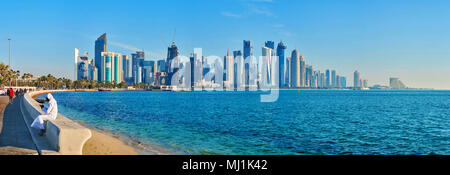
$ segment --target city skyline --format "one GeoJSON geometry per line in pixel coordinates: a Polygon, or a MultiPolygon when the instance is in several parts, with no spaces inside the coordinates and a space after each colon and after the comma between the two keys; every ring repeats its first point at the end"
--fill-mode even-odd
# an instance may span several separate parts
{"type": "MultiPolygon", "coordinates": [[[[308,1],[241,1],[211,2],[195,1],[191,3],[180,1],[154,4],[163,7],[173,6],[179,10],[181,6],[192,7],[193,11],[200,8],[193,5],[199,5],[215,15],[206,16],[195,13],[184,16],[156,14],[161,11],[143,1],[143,7],[134,7],[138,9],[147,7],[153,10],[139,12],[143,17],[131,14],[127,21],[127,15],[108,13],[108,18],[101,22],[101,10],[94,12],[88,10],[108,1],[89,2],[82,8],[71,8],[81,1],[65,2],[46,1],[37,3],[33,2],[2,2],[7,6],[17,7],[26,3],[22,11],[7,11],[1,12],[18,18],[6,19],[6,27],[0,29],[1,37],[5,41],[0,43],[0,61],[8,63],[8,47],[7,38],[12,38],[12,66],[24,73],[29,72],[36,75],[53,74],[60,77],[73,78],[73,49],[78,48],[83,51],[88,51],[92,60],[94,53],[94,41],[100,33],[108,33],[108,50],[128,55],[138,50],[145,50],[147,59],[156,60],[166,59],[167,49],[174,37],[181,55],[188,56],[196,47],[203,48],[204,56],[213,55],[224,56],[229,47],[231,51],[242,50],[242,40],[252,40],[254,56],[261,56],[260,49],[266,41],[284,42],[287,47],[285,55],[289,55],[296,48],[314,68],[319,70],[334,69],[351,81],[355,70],[361,71],[361,76],[369,80],[369,85],[380,84],[389,85],[389,77],[399,77],[408,87],[450,89],[450,78],[448,78],[450,62],[447,58],[450,54],[448,42],[450,37],[446,29],[450,26],[444,19],[450,15],[443,11],[448,2],[438,1],[434,4],[427,3],[427,9],[422,8],[420,2],[401,1],[389,2],[385,1],[365,2],[344,1],[339,3],[316,3],[308,1]],[[288,13],[280,9],[304,9],[311,6],[310,15],[300,14],[293,11],[288,13]],[[122,26],[112,27],[107,22],[120,20],[129,25],[125,30],[122,26]],[[343,12],[350,9],[356,10],[363,17],[352,17],[349,12],[343,12]],[[148,31],[131,27],[141,22],[148,31]],[[41,7],[50,4],[50,6],[38,11],[32,10],[31,6],[41,7]],[[205,32],[225,24],[229,25],[209,33],[205,32]],[[35,22],[30,22],[30,14],[37,14],[35,22]],[[79,9],[86,14],[68,14],[79,9]],[[244,26],[238,32],[232,31],[235,26],[244,26]],[[208,22],[210,18],[223,20],[221,21],[208,22]],[[405,14],[387,19],[392,14],[405,14]],[[411,13],[418,10],[427,14],[411,13]],[[292,19],[296,18],[303,19],[302,23],[292,19]],[[332,11],[318,15],[326,9],[332,11]],[[161,22],[166,19],[173,23],[161,22]],[[51,13],[61,16],[55,18],[51,13]],[[241,25],[249,21],[250,25],[241,25]],[[394,10],[401,5],[402,9],[394,10]],[[384,7],[385,3],[392,7],[384,7]],[[63,21],[67,18],[73,21],[63,21]],[[375,18],[371,15],[380,15],[375,18]]],[[[108,3],[105,8],[118,9],[125,8],[129,5],[113,1],[108,3]]]]}

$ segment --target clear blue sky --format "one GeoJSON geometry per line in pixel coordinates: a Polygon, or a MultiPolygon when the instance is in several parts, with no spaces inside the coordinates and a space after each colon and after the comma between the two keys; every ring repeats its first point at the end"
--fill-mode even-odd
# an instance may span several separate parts
{"type": "Polygon", "coordinates": [[[187,56],[196,47],[202,47],[204,55],[224,56],[228,48],[232,50],[242,49],[242,40],[246,39],[254,41],[254,51],[257,56],[261,55],[261,47],[266,40],[282,41],[287,44],[289,54],[295,47],[306,57],[307,63],[322,71],[328,68],[336,69],[338,73],[348,77],[348,83],[352,84],[354,70],[360,70],[362,77],[369,80],[369,84],[387,84],[389,76],[400,77],[408,86],[450,89],[450,1],[445,0],[322,0],[181,0],[156,1],[144,0],[138,1],[126,0],[22,0],[20,1],[1,1],[0,22],[0,61],[8,63],[8,37],[13,38],[13,68],[39,75],[51,73],[57,76],[73,77],[73,50],[78,47],[82,52],[88,51],[93,59],[94,47],[94,40],[103,33],[108,32],[109,50],[128,55],[136,49],[144,49],[147,53],[147,59],[162,59],[166,53],[176,27],[176,42],[182,54],[187,56]]]}

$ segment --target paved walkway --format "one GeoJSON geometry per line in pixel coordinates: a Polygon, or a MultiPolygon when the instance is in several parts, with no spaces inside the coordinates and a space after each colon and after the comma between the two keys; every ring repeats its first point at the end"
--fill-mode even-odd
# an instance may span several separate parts
{"type": "Polygon", "coordinates": [[[21,113],[20,106],[19,102],[20,102],[19,98],[15,99],[14,103],[8,105],[9,99],[5,96],[0,96],[0,151],[0,155],[37,155],[36,147],[32,140],[21,113]]]}

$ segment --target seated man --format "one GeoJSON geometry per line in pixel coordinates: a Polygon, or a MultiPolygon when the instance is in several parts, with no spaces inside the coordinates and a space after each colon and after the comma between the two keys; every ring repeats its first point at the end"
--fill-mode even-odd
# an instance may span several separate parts
{"type": "Polygon", "coordinates": [[[42,108],[42,110],[47,114],[41,115],[40,115],[35,119],[31,125],[31,127],[33,127],[39,129],[40,129],[40,131],[39,135],[42,136],[45,134],[46,130],[45,122],[48,120],[55,120],[57,117],[58,112],[57,103],[56,101],[51,94],[48,94],[46,98],[49,104],[49,107],[47,108],[42,108]]]}

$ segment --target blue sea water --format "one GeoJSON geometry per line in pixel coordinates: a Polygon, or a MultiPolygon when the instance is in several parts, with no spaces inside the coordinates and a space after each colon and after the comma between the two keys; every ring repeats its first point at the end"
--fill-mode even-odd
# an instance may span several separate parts
{"type": "Polygon", "coordinates": [[[140,91],[126,91],[122,92],[66,92],[53,94],[59,105],[60,113],[76,121],[84,122],[88,125],[128,136],[145,143],[155,144],[187,154],[279,154],[283,155],[312,154],[338,155],[347,154],[450,154],[450,91],[300,91],[281,91],[278,101],[271,103],[260,103],[260,95],[267,92],[162,92],[140,91]]]}

